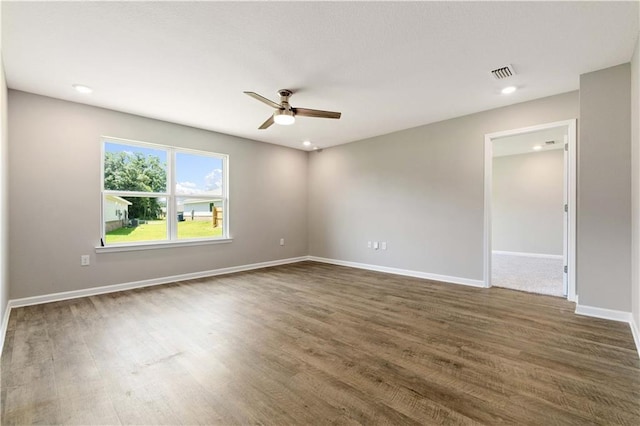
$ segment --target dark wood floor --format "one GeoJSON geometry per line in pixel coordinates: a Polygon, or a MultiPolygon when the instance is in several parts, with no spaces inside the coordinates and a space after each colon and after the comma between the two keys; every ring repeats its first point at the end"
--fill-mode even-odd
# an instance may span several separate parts
{"type": "Polygon", "coordinates": [[[91,424],[493,424],[640,424],[640,364],[628,325],[575,315],[573,304],[558,298],[528,294],[504,289],[479,289],[309,262],[12,310],[2,358],[1,397],[2,425],[38,423],[91,424]]]}

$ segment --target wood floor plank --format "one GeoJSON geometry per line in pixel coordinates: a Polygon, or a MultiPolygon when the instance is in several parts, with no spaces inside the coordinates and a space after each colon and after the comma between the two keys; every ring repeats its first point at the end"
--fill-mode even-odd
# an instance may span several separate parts
{"type": "Polygon", "coordinates": [[[311,262],[301,263],[23,308],[12,309],[1,360],[0,424],[9,424],[436,424],[640,424],[640,362],[627,324],[574,315],[574,305],[563,299],[502,289],[481,289],[311,262]]]}

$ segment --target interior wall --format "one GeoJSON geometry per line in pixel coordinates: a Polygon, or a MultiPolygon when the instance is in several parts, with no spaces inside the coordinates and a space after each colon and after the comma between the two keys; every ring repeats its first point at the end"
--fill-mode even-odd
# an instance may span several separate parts
{"type": "MultiPolygon", "coordinates": [[[[632,152],[631,160],[632,162],[632,205],[632,309],[636,332],[640,331],[640,35],[639,35],[635,48],[631,63],[631,117],[632,123],[631,130],[632,152]]],[[[640,352],[640,341],[637,341],[638,349],[640,352]]],[[[640,339],[639,334],[636,338],[640,339]]]]}
{"type": "Polygon", "coordinates": [[[492,219],[492,249],[499,251],[556,255],[563,255],[563,212],[564,150],[553,150],[497,157],[493,158],[492,219]]]}
{"type": "Polygon", "coordinates": [[[450,277],[483,280],[484,184],[484,134],[575,118],[579,115],[578,91],[554,96],[470,115],[330,148],[309,155],[309,251],[312,256],[397,268],[450,277]],[[367,241],[387,241],[388,250],[367,249],[367,241]]]}
{"type": "Polygon", "coordinates": [[[170,276],[307,255],[307,219],[306,204],[308,156],[306,152],[99,108],[11,90],[9,94],[10,188],[11,193],[9,242],[12,255],[10,260],[11,298],[20,298],[170,276]],[[231,243],[138,251],[95,254],[100,237],[100,185],[101,135],[229,154],[231,243]],[[91,254],[91,266],[80,267],[82,254],[91,254]],[[279,238],[285,238],[285,246],[279,246],[279,238]]]}
{"type": "Polygon", "coordinates": [[[577,279],[580,305],[631,312],[631,154],[630,131],[631,127],[630,64],[624,64],[580,76],[580,109],[578,163],[577,254],[577,279]]]}
{"type": "Polygon", "coordinates": [[[8,236],[8,189],[7,185],[8,175],[8,155],[7,110],[7,89],[2,58],[1,42],[0,38],[0,334],[1,332],[0,343],[4,335],[4,331],[2,328],[9,298],[8,253],[9,255],[8,236]]]}

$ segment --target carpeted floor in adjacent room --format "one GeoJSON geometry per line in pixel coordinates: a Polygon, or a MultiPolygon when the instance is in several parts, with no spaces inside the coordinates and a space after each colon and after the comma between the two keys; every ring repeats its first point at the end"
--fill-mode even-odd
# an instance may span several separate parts
{"type": "Polygon", "coordinates": [[[563,260],[560,258],[553,258],[531,257],[527,256],[498,253],[494,252],[492,256],[492,285],[495,286],[528,292],[563,297],[563,260]]]}

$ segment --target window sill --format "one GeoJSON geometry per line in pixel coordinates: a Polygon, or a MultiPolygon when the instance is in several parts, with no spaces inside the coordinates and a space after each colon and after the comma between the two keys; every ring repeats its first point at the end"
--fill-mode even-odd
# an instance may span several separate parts
{"type": "Polygon", "coordinates": [[[131,244],[114,244],[106,246],[101,246],[95,247],[95,252],[98,253],[123,252],[132,251],[146,250],[170,248],[194,246],[218,244],[230,243],[234,240],[230,238],[224,238],[222,239],[188,240],[154,242],[131,244]]]}

